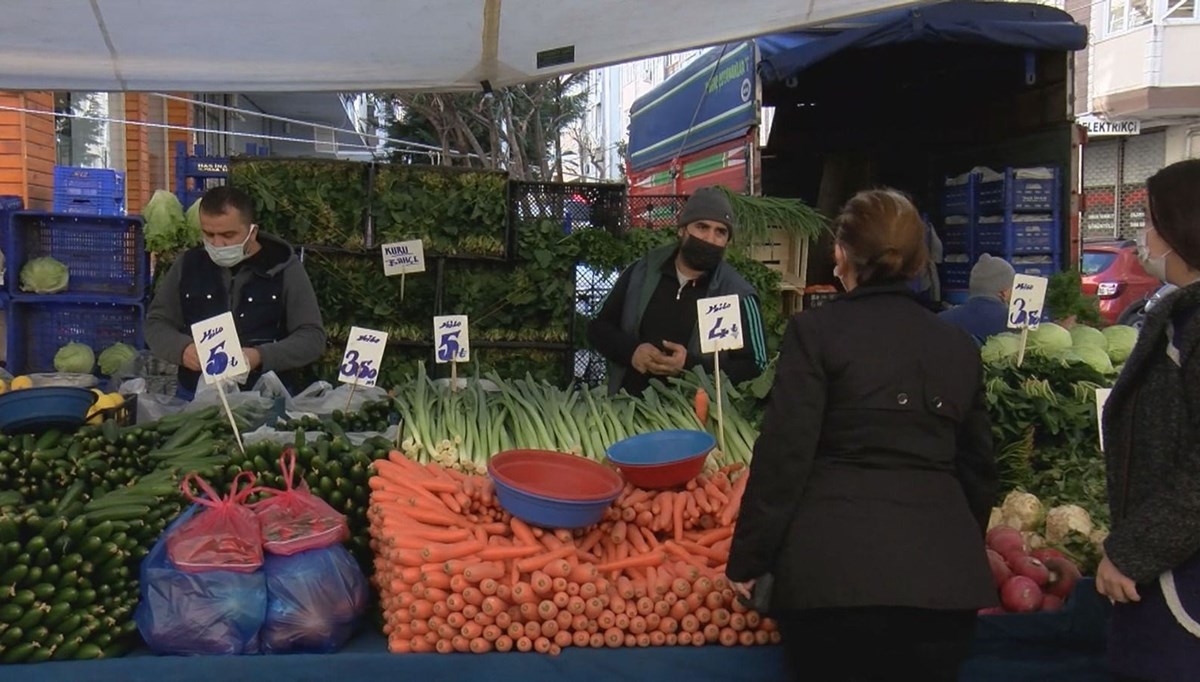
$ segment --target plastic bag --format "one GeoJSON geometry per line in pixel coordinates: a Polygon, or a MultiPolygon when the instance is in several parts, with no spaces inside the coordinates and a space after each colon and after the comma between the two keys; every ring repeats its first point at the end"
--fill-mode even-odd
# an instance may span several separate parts
{"type": "Polygon", "coordinates": [[[264,564],[268,597],[266,616],[261,635],[262,653],[329,653],[337,650],[353,635],[365,610],[368,599],[367,582],[357,562],[343,546],[336,545],[285,556],[268,555],[264,564]]]}
{"type": "Polygon", "coordinates": [[[193,473],[184,477],[180,487],[187,498],[205,508],[166,536],[168,556],[172,563],[182,571],[193,572],[220,570],[239,572],[252,572],[261,567],[263,560],[262,537],[258,519],[253,510],[242,503],[257,490],[253,486],[255,479],[253,472],[241,472],[231,481],[229,495],[222,499],[203,478],[193,473]],[[194,495],[191,486],[193,480],[206,495],[201,497],[194,495]],[[246,486],[239,490],[239,485],[244,479],[246,486]]]}
{"type": "Polygon", "coordinates": [[[282,491],[264,488],[258,490],[271,495],[253,506],[260,525],[264,548],[267,552],[286,556],[309,550],[327,547],[343,542],[350,536],[345,516],[335,510],[323,500],[310,492],[301,477],[301,487],[294,487],[296,460],[295,450],[289,447],[280,455],[280,467],[286,487],[282,491]]]}
{"type": "Polygon", "coordinates": [[[335,411],[353,412],[359,410],[364,404],[386,399],[388,395],[384,389],[377,387],[354,386],[349,384],[343,384],[334,389],[328,382],[316,382],[288,400],[286,404],[286,413],[289,418],[300,418],[305,416],[322,417],[329,416],[335,411]]]}
{"type": "Polygon", "coordinates": [[[267,601],[266,573],[260,571],[245,573],[228,571],[186,572],[180,570],[169,560],[166,538],[207,508],[194,504],[169,526],[142,562],[140,568],[140,599],[134,613],[134,620],[142,637],[153,652],[162,655],[195,655],[250,654],[259,653],[259,635],[266,617],[267,601]]]}

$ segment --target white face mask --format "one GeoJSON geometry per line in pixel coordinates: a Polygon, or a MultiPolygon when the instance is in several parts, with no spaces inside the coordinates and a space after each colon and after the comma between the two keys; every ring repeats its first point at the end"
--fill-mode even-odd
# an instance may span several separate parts
{"type": "Polygon", "coordinates": [[[213,245],[205,238],[204,247],[213,262],[219,266],[227,268],[235,266],[244,260],[246,256],[246,247],[257,226],[252,225],[245,239],[239,244],[218,247],[213,245]]]}
{"type": "Polygon", "coordinates": [[[1147,240],[1147,231],[1154,228],[1146,228],[1139,231],[1136,238],[1137,251],[1139,260],[1146,272],[1153,277],[1161,281],[1165,282],[1167,278],[1166,269],[1166,259],[1174,250],[1169,250],[1158,256],[1151,256],[1149,252],[1149,248],[1147,240]]]}

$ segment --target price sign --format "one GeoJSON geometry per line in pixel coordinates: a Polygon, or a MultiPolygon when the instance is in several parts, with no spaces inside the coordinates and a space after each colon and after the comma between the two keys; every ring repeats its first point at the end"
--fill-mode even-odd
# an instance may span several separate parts
{"type": "Polygon", "coordinates": [[[1011,298],[1008,311],[1008,327],[1015,329],[1025,328],[1030,330],[1037,329],[1041,321],[1048,282],[1046,278],[1042,277],[1018,274],[1014,279],[1011,298]]]}
{"type": "Polygon", "coordinates": [[[1103,453],[1104,447],[1103,420],[1103,413],[1105,405],[1111,393],[1111,389],[1107,388],[1097,388],[1095,391],[1095,396],[1099,437],[1099,443],[1100,449],[1103,453]]]}
{"type": "Polygon", "coordinates": [[[437,363],[462,362],[468,362],[470,355],[469,348],[468,317],[464,315],[451,315],[433,317],[434,337],[437,363]]]}
{"type": "Polygon", "coordinates": [[[375,387],[388,336],[385,332],[352,326],[339,370],[339,382],[368,387],[375,387]]]}
{"type": "Polygon", "coordinates": [[[204,381],[210,385],[225,379],[235,379],[248,374],[249,368],[244,356],[232,314],[227,312],[192,325],[191,329],[193,340],[196,345],[204,381]]]}
{"type": "Polygon", "coordinates": [[[390,276],[424,272],[426,268],[423,250],[423,243],[420,239],[382,245],[382,256],[385,276],[390,276]]]}
{"type": "Polygon", "coordinates": [[[735,350],[743,347],[743,329],[739,296],[735,295],[705,298],[697,301],[701,352],[710,353],[720,350],[735,350]]]}

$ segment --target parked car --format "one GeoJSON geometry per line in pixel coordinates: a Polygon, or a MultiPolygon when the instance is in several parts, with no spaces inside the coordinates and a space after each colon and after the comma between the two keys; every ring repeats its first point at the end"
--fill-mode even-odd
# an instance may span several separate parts
{"type": "Polygon", "coordinates": [[[1125,324],[1141,315],[1148,299],[1162,286],[1161,282],[1147,273],[1138,260],[1135,241],[1121,241],[1088,243],[1083,246],[1081,269],[1082,289],[1084,294],[1097,297],[1101,316],[1107,324],[1125,324]]]}

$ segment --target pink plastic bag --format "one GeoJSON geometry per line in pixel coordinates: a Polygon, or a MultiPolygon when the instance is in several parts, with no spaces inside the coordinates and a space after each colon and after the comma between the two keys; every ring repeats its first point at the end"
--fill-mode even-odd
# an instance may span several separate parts
{"type": "Polygon", "coordinates": [[[323,500],[310,492],[302,477],[299,487],[294,487],[296,460],[295,450],[287,447],[280,456],[280,467],[286,487],[283,491],[266,488],[258,490],[271,496],[253,505],[261,527],[265,550],[272,554],[288,556],[307,550],[327,547],[344,542],[350,536],[345,516],[335,510],[323,500]]]}
{"type": "Polygon", "coordinates": [[[258,519],[253,510],[244,504],[245,500],[258,489],[254,488],[255,477],[252,472],[241,472],[232,480],[228,495],[223,498],[205,481],[196,474],[188,474],[180,484],[184,496],[204,508],[174,530],[167,538],[168,558],[179,570],[192,573],[220,570],[248,573],[258,570],[263,564],[263,541],[258,519]],[[193,493],[192,486],[193,481],[205,495],[199,496],[193,493]],[[244,481],[244,488],[238,488],[244,481]]]}

